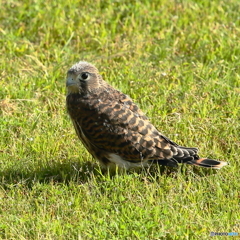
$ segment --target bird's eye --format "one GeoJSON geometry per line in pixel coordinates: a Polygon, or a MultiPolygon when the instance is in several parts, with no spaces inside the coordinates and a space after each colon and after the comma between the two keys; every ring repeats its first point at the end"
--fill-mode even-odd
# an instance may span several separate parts
{"type": "Polygon", "coordinates": [[[90,75],[86,72],[85,72],[81,74],[81,78],[82,80],[86,80],[89,76],[90,75]]]}

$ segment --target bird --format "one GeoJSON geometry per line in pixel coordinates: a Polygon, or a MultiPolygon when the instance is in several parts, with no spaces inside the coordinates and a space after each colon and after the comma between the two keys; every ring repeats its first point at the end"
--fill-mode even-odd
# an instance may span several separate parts
{"type": "Polygon", "coordinates": [[[219,169],[228,164],[227,162],[220,161],[207,158],[201,158],[198,154],[198,148],[192,147],[184,147],[179,145],[161,133],[150,121],[139,107],[133,101],[129,96],[114,88],[102,78],[98,70],[94,65],[85,61],[81,61],[74,64],[67,72],[66,86],[67,90],[66,99],[66,107],[78,137],[91,155],[99,162],[102,169],[122,169],[127,170],[143,168],[156,164],[172,167],[177,167],[180,163],[184,163],[212,169],[219,169]]]}

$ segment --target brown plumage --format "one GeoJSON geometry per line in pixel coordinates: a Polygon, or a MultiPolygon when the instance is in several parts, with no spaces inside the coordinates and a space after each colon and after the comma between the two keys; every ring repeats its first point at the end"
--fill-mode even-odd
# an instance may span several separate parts
{"type": "Polygon", "coordinates": [[[110,168],[118,166],[118,167],[128,169],[148,166],[153,163],[157,163],[161,165],[171,166],[175,167],[180,163],[185,163],[210,168],[219,169],[228,163],[197,156],[198,148],[189,148],[180,146],[163,135],[153,126],[144,114],[132,100],[126,95],[115,89],[103,80],[97,69],[93,65],[86,62],[79,62],[72,66],[67,73],[67,82],[66,84],[68,92],[66,102],[68,111],[78,136],[84,145],[94,158],[98,159],[102,166],[110,168]]]}

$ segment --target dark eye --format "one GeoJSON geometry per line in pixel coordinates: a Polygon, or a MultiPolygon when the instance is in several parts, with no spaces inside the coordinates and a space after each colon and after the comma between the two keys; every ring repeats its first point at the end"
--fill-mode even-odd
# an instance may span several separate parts
{"type": "Polygon", "coordinates": [[[86,80],[89,76],[90,75],[86,72],[83,72],[81,75],[81,79],[84,80],[86,80]]]}

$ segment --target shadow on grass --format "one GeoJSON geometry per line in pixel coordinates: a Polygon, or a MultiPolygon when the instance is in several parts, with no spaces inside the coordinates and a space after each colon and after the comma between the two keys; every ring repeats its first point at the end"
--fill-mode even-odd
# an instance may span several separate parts
{"type": "Polygon", "coordinates": [[[30,187],[37,182],[42,183],[62,183],[67,184],[70,182],[75,182],[81,184],[86,183],[94,177],[98,181],[104,181],[106,176],[111,179],[120,174],[120,175],[137,173],[140,179],[146,180],[149,182],[161,180],[161,178],[164,174],[165,177],[176,178],[180,175],[187,181],[189,177],[205,177],[216,173],[216,170],[208,169],[184,165],[186,164],[181,165],[177,168],[168,167],[164,166],[154,165],[149,168],[144,169],[140,169],[136,171],[113,172],[102,171],[99,166],[95,161],[81,162],[77,159],[71,159],[66,162],[51,162],[43,167],[38,167],[26,170],[26,168],[22,167],[15,168],[15,167],[6,169],[0,171],[0,183],[4,188],[9,186],[21,184],[30,187]]]}
{"type": "Polygon", "coordinates": [[[5,186],[19,184],[23,184],[30,187],[36,182],[43,183],[63,183],[68,184],[70,181],[77,182],[80,184],[87,182],[93,175],[99,175],[102,173],[98,170],[98,166],[94,165],[94,162],[85,162],[83,163],[76,159],[72,159],[66,162],[52,162],[44,166],[30,167],[30,169],[23,168],[19,167],[14,167],[5,169],[0,171],[0,185],[5,186]]]}

